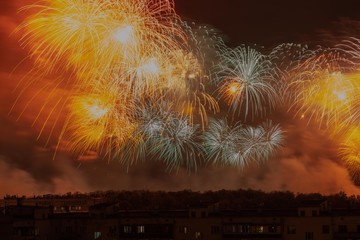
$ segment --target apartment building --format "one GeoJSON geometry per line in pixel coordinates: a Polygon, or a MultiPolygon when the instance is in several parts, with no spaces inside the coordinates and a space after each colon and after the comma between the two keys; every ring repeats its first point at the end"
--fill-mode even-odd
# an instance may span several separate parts
{"type": "Polygon", "coordinates": [[[134,240],[224,240],[228,239],[235,240],[281,240],[360,240],[360,209],[347,208],[343,209],[332,209],[327,207],[321,202],[307,203],[292,209],[264,209],[260,207],[256,209],[245,209],[241,210],[221,209],[215,204],[205,204],[190,206],[186,209],[160,210],[130,210],[122,209],[117,202],[96,204],[89,207],[88,211],[76,212],[57,212],[50,206],[31,206],[18,204],[10,206],[3,206],[0,210],[0,239],[32,240],[99,239],[113,240],[117,239],[134,240]]]}

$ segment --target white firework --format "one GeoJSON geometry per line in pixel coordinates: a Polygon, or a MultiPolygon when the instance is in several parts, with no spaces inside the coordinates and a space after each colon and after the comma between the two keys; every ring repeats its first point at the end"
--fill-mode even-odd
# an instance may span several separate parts
{"type": "Polygon", "coordinates": [[[180,166],[185,165],[188,171],[195,170],[197,169],[197,161],[201,152],[201,146],[197,139],[197,132],[198,126],[190,124],[186,118],[177,118],[175,117],[170,119],[166,123],[162,132],[161,133],[159,138],[153,138],[151,146],[150,152],[160,160],[164,162],[167,166],[169,171],[174,169],[178,169],[180,166]]]}
{"type": "Polygon", "coordinates": [[[278,125],[272,125],[271,122],[266,122],[258,127],[249,127],[251,126],[242,127],[241,125],[229,126],[225,120],[211,120],[208,131],[205,132],[203,136],[203,141],[205,152],[207,156],[207,160],[215,164],[226,165],[241,167],[241,168],[247,165],[252,161],[260,162],[268,160],[271,155],[281,146],[283,139],[282,131],[278,125]]]}
{"type": "Polygon", "coordinates": [[[243,129],[243,139],[241,147],[241,151],[244,158],[248,159],[252,159],[257,162],[265,161],[269,159],[272,154],[278,149],[280,148],[283,142],[283,132],[279,126],[280,125],[274,125],[269,121],[268,121],[257,127],[247,127],[243,129]]]}
{"type": "Polygon", "coordinates": [[[250,114],[252,119],[265,116],[272,109],[273,109],[277,101],[277,96],[274,86],[273,88],[274,80],[273,71],[271,67],[271,62],[267,60],[266,56],[254,49],[239,46],[233,49],[225,48],[220,51],[220,62],[214,68],[214,79],[217,83],[219,95],[230,106],[233,113],[243,114],[243,118],[247,119],[250,114]]]}
{"type": "Polygon", "coordinates": [[[241,127],[240,125],[233,127],[229,126],[226,120],[222,119],[211,119],[208,130],[203,134],[203,143],[205,152],[207,156],[207,160],[211,161],[215,164],[228,165],[244,165],[243,160],[241,155],[239,151],[239,143],[241,139],[241,127]]]}

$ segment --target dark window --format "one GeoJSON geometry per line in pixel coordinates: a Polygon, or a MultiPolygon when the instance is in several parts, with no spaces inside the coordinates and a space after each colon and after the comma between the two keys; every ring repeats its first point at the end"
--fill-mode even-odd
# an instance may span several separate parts
{"type": "Polygon", "coordinates": [[[271,225],[268,227],[268,231],[271,233],[276,233],[277,231],[277,226],[275,225],[271,225]]]}
{"type": "Polygon", "coordinates": [[[196,217],[196,212],[194,211],[191,212],[191,217],[194,218],[196,217]]]}
{"type": "Polygon", "coordinates": [[[247,233],[251,232],[250,231],[250,225],[240,225],[241,229],[240,227],[240,232],[247,233]]]}
{"type": "Polygon", "coordinates": [[[202,218],[205,218],[206,216],[206,212],[203,211],[201,214],[202,218]]]}
{"type": "Polygon", "coordinates": [[[132,226],[124,226],[124,230],[123,228],[124,232],[125,233],[132,233],[132,226]]]}
{"type": "Polygon", "coordinates": [[[318,215],[316,210],[312,210],[312,216],[317,216],[318,215]]]}
{"type": "Polygon", "coordinates": [[[220,233],[220,227],[218,226],[211,226],[211,232],[212,234],[216,234],[220,233]]]}
{"type": "Polygon", "coordinates": [[[294,226],[288,226],[287,229],[287,233],[290,234],[296,234],[296,227],[294,226]]]}
{"type": "Polygon", "coordinates": [[[300,211],[300,216],[305,216],[305,211],[303,210],[300,211]]]}
{"type": "Polygon", "coordinates": [[[113,234],[112,235],[116,233],[116,226],[110,226],[109,229],[109,234],[113,234]]]}
{"type": "Polygon", "coordinates": [[[70,226],[66,226],[66,233],[72,233],[73,231],[72,227],[70,226]]]}
{"type": "Polygon", "coordinates": [[[313,240],[314,238],[314,233],[312,232],[305,232],[305,240],[313,240]]]}
{"type": "Polygon", "coordinates": [[[339,233],[347,233],[347,225],[339,225],[338,229],[339,233]]]}
{"type": "Polygon", "coordinates": [[[328,225],[323,225],[322,228],[322,233],[325,234],[329,234],[330,232],[330,226],[328,225]]]}
{"type": "Polygon", "coordinates": [[[357,225],[357,233],[360,233],[360,225],[357,225]]]}

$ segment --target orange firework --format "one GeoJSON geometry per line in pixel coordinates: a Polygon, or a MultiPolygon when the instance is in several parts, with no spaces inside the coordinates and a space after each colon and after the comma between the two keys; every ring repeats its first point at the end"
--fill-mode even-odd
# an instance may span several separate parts
{"type": "MultiPolygon", "coordinates": [[[[70,114],[65,125],[63,132],[70,141],[70,148],[80,155],[82,155],[89,151],[95,151],[105,156],[109,157],[120,148],[124,141],[131,137],[136,128],[136,124],[130,110],[132,105],[130,100],[122,96],[117,88],[104,88],[105,83],[91,89],[85,89],[83,94],[72,97],[69,107],[70,114]]],[[[65,137],[64,134],[61,138],[65,137]]]]}
{"type": "Polygon", "coordinates": [[[304,118],[308,119],[308,121],[315,120],[322,126],[331,130],[336,134],[344,125],[345,119],[349,119],[353,114],[353,107],[356,100],[358,81],[351,76],[348,72],[352,68],[347,68],[341,55],[337,52],[328,51],[309,58],[295,70],[294,79],[288,88],[292,94],[293,103],[289,108],[296,109],[295,114],[304,118]]]}
{"type": "Polygon", "coordinates": [[[180,48],[186,41],[183,33],[176,23],[178,18],[174,11],[172,2],[165,0],[150,1],[146,0],[128,0],[124,1],[116,0],[99,1],[95,0],[57,0],[51,1],[47,0],[40,3],[24,7],[23,10],[39,9],[36,13],[31,15],[18,29],[26,30],[22,38],[23,45],[30,48],[31,56],[35,57],[37,66],[41,66],[50,72],[56,67],[75,67],[77,72],[97,72],[106,73],[111,68],[116,67],[141,55],[152,53],[161,56],[166,52],[180,48]]]}
{"type": "Polygon", "coordinates": [[[355,126],[350,128],[347,132],[345,136],[342,144],[341,153],[343,157],[344,162],[347,167],[352,178],[355,183],[360,184],[360,130],[360,126],[355,126]]]}
{"type": "Polygon", "coordinates": [[[321,126],[323,124],[326,126],[333,126],[339,124],[345,118],[350,117],[352,113],[351,109],[356,91],[354,83],[351,79],[339,72],[329,72],[326,70],[323,71],[319,71],[313,74],[314,79],[300,82],[302,83],[297,83],[299,88],[296,98],[297,102],[296,103],[300,105],[297,114],[306,116],[309,119],[315,118],[321,126]]]}
{"type": "Polygon", "coordinates": [[[174,51],[166,70],[166,79],[168,79],[168,86],[174,95],[173,99],[175,100],[179,112],[190,119],[190,123],[194,121],[194,117],[199,116],[203,128],[208,123],[207,116],[207,111],[218,112],[219,108],[218,104],[215,98],[208,93],[206,88],[209,83],[209,77],[206,73],[204,68],[197,57],[190,52],[180,51],[174,51]]]}

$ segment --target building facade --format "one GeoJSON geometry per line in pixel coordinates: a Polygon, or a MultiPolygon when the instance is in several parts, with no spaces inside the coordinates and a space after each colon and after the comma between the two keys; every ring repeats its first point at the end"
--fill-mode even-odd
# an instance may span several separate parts
{"type": "MultiPolygon", "coordinates": [[[[334,209],[324,208],[321,204],[300,206],[295,209],[284,209],[276,210],[272,209],[228,210],[220,209],[214,204],[195,206],[179,210],[122,210],[117,203],[101,203],[88,207],[87,211],[59,211],[53,206],[23,205],[20,201],[16,204],[4,206],[0,208],[0,239],[33,240],[42,240],[99,239],[115,240],[119,239],[132,240],[221,240],[225,239],[234,240],[281,240],[360,240],[360,209],[334,209]]],[[[87,209],[81,206],[77,209],[87,209]]]]}

